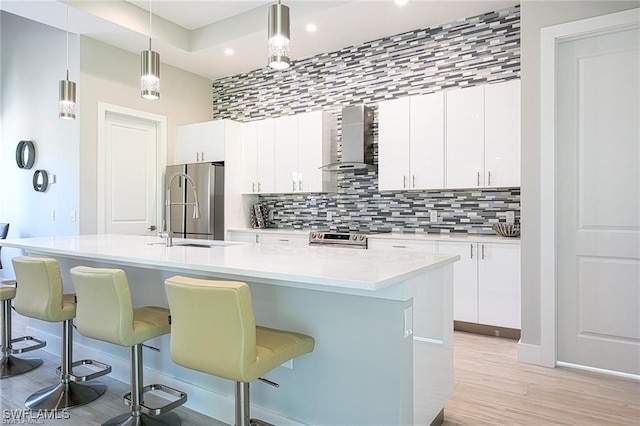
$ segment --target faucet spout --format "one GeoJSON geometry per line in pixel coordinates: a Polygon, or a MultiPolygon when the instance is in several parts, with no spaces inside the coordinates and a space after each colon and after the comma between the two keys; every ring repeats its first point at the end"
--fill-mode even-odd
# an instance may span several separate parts
{"type": "Polygon", "coordinates": [[[174,173],[167,179],[166,190],[165,208],[166,242],[166,247],[172,247],[173,245],[171,225],[171,206],[176,205],[180,205],[187,206],[192,205],[194,206],[193,217],[195,219],[200,219],[200,212],[195,183],[191,177],[184,173],[174,173]],[[177,177],[182,177],[190,183],[194,198],[194,202],[190,203],[186,202],[172,203],[170,196],[170,189],[173,182],[177,177]]]}

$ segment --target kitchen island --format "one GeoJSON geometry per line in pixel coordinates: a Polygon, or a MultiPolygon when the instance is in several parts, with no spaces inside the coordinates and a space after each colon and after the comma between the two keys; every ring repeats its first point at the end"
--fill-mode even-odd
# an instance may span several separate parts
{"type": "MultiPolygon", "coordinates": [[[[59,261],[66,291],[73,292],[68,270],[77,265],[123,268],[128,276],[135,306],[148,305],[168,306],[164,290],[164,279],[177,274],[202,278],[245,281],[250,285],[257,324],[309,334],[316,339],[316,350],[273,370],[264,377],[281,385],[277,389],[257,381],[251,389],[253,415],[279,425],[311,424],[316,425],[393,425],[428,424],[440,418],[453,389],[453,306],[452,292],[453,264],[459,257],[408,252],[396,253],[323,247],[299,247],[202,241],[174,240],[174,247],[166,247],[160,238],[123,235],[88,235],[84,236],[2,240],[1,245],[26,251],[29,255],[54,257],[59,261]]],[[[145,352],[145,381],[165,383],[189,393],[188,407],[228,423],[233,423],[233,383],[183,368],[170,361],[168,335],[147,342],[162,352],[145,352]]],[[[128,383],[128,353],[126,349],[78,336],[75,340],[77,358],[89,357],[110,363],[117,378],[128,383]]],[[[53,353],[59,338],[59,325],[30,320],[29,333],[47,340],[53,353]]]]}

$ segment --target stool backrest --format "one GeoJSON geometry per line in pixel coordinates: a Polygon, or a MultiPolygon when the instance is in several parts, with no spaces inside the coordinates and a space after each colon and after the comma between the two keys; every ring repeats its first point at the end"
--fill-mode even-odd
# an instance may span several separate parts
{"type": "Polygon", "coordinates": [[[256,360],[256,328],[250,290],[246,283],[238,282],[212,281],[175,276],[164,281],[171,314],[171,341],[170,345],[172,358],[176,363],[186,367],[236,381],[244,381],[245,373],[256,360]]]}
{"type": "MultiPolygon", "coordinates": [[[[9,229],[9,223],[0,223],[0,239],[6,239],[9,229]]],[[[0,269],[3,269],[2,265],[1,256],[0,259],[0,269]]],[[[3,246],[0,246],[0,251],[2,247],[3,246]]]]}
{"type": "Polygon", "coordinates": [[[125,272],[119,269],[94,268],[82,266],[71,268],[70,274],[76,293],[77,302],[76,315],[77,328],[82,335],[123,346],[131,346],[126,337],[133,334],[133,303],[127,278],[125,272]]]}
{"type": "Polygon", "coordinates": [[[63,285],[58,263],[55,259],[19,256],[12,259],[13,266],[17,284],[15,302],[15,310],[22,315],[47,321],[59,321],[59,316],[63,306],[63,285]]]}

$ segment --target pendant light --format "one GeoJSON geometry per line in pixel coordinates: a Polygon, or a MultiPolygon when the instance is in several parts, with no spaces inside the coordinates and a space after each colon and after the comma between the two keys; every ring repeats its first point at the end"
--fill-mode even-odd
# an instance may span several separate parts
{"type": "Polygon", "coordinates": [[[59,118],[64,119],[75,119],[76,117],[75,113],[76,99],[76,83],[69,80],[69,24],[68,11],[69,7],[67,0],[66,7],[66,79],[59,82],[59,104],[58,106],[59,118]]]}
{"type": "Polygon", "coordinates": [[[280,0],[269,7],[268,20],[268,64],[271,68],[279,70],[285,69],[289,67],[290,59],[289,54],[290,32],[289,9],[287,6],[281,4],[280,0]]]}
{"type": "Polygon", "coordinates": [[[141,96],[146,99],[154,100],[160,98],[160,61],[159,54],[151,49],[151,43],[152,15],[152,9],[151,0],[150,0],[149,17],[149,49],[141,52],[141,96]]]}

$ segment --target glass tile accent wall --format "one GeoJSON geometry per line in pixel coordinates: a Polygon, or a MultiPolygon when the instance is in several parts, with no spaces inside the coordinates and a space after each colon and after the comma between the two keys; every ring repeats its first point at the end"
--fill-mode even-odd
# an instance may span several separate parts
{"type": "MultiPolygon", "coordinates": [[[[295,61],[288,70],[280,71],[265,68],[216,80],[213,84],[213,119],[229,119],[244,122],[323,109],[338,117],[338,139],[341,135],[340,128],[341,109],[346,106],[364,104],[373,108],[376,113],[374,124],[374,147],[377,143],[377,103],[385,100],[520,78],[520,6],[515,6],[458,21],[412,31],[295,61]]],[[[267,226],[276,228],[357,230],[362,231],[391,230],[399,232],[452,232],[493,234],[492,222],[505,221],[506,211],[514,211],[518,223],[520,216],[520,188],[379,192],[377,169],[339,172],[337,194],[301,194],[260,196],[259,201],[266,204],[274,214],[267,226]],[[436,209],[439,219],[436,223],[429,222],[429,211],[436,209]]]]}

